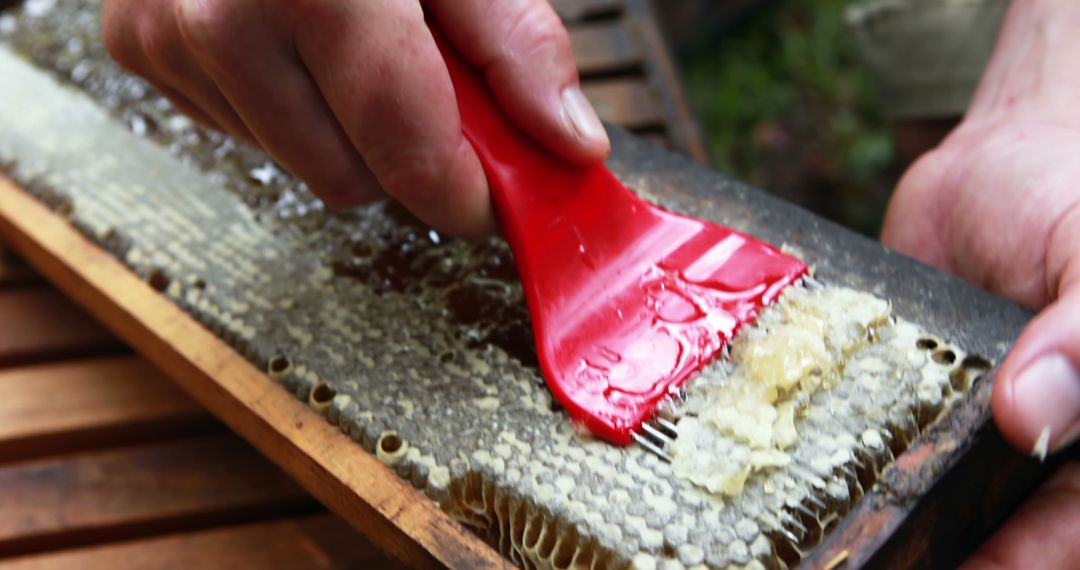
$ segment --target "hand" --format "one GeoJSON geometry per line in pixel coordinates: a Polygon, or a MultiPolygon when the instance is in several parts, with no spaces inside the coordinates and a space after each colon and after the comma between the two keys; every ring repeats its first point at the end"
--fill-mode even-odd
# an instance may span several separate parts
{"type": "Polygon", "coordinates": [[[1018,509],[1003,527],[999,530],[968,559],[963,566],[963,570],[1052,569],[1066,570],[1076,567],[1076,561],[1080,555],[1080,541],[1077,536],[1080,531],[1080,462],[1071,462],[1063,467],[1018,509]]]}
{"type": "Polygon", "coordinates": [[[941,146],[922,157],[902,178],[888,211],[882,238],[886,244],[1041,312],[1021,335],[1000,368],[993,394],[994,416],[1003,434],[1021,450],[1031,452],[1048,429],[1048,451],[1060,449],[1080,436],[1080,270],[1080,128],[1080,43],[1069,26],[1080,25],[1080,5],[1070,0],[1027,0],[1013,4],[993,58],[966,118],[941,146]]]}
{"type": "MultiPolygon", "coordinates": [[[[903,177],[888,211],[882,240],[896,249],[950,271],[1039,312],[1019,338],[998,371],[993,394],[994,417],[1002,433],[1021,450],[1041,456],[1068,446],[1080,436],[1080,159],[1080,114],[1080,43],[1073,32],[1080,23],[1080,5],[1072,0],[1023,0],[1012,3],[992,59],[964,121],[940,146],[920,159],[903,177]]],[[[1070,463],[969,561],[972,566],[1003,568],[1068,568],[1080,553],[1080,467],[1070,463]]]]}
{"type": "MultiPolygon", "coordinates": [[[[105,45],[118,62],[144,77],[180,109],[201,122],[258,145],[302,179],[331,207],[349,207],[378,198],[384,190],[436,228],[464,237],[481,237],[496,229],[486,183],[477,155],[461,133],[460,120],[449,75],[427,26],[419,2],[392,0],[306,0],[106,0],[103,13],[105,45]]],[[[567,33],[546,0],[430,0],[424,5],[464,57],[482,70],[500,106],[525,131],[565,158],[584,163],[603,159],[610,150],[606,133],[581,91],[567,33]]]]}

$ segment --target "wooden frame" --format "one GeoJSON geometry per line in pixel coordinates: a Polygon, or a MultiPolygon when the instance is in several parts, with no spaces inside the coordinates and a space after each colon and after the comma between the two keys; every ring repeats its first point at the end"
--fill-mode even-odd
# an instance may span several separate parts
{"type": "Polygon", "coordinates": [[[412,567],[509,568],[509,562],[324,419],[286,391],[86,237],[8,178],[0,176],[0,236],[47,278],[147,358],[200,403],[287,472],[318,499],[387,552],[412,567]]]}

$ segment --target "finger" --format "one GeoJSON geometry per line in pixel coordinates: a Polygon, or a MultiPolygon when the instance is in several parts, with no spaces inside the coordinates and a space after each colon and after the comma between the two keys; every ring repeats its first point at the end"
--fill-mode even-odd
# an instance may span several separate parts
{"type": "Polygon", "coordinates": [[[992,402],[996,423],[1007,438],[1020,448],[1041,456],[1048,451],[1056,451],[1076,440],[1080,433],[1080,315],[1080,207],[1076,207],[1060,219],[1048,242],[1046,262],[1051,297],[1057,297],[1028,326],[1017,341],[1003,365],[995,382],[992,402]]]}
{"type": "Polygon", "coordinates": [[[567,31],[547,0],[434,0],[428,6],[444,32],[469,61],[484,71],[485,77],[497,100],[515,122],[550,149],[569,159],[581,162],[591,162],[604,159],[610,153],[610,142],[594,110],[582,93],[567,31]]]}
{"type": "Polygon", "coordinates": [[[333,112],[383,188],[427,223],[458,236],[477,237],[491,233],[495,227],[487,186],[479,159],[461,132],[460,118],[448,71],[426,26],[418,2],[372,1],[312,3],[320,12],[294,17],[299,24],[295,31],[296,48],[333,112]]]}
{"type": "MultiPolygon", "coordinates": [[[[199,106],[185,96],[171,87],[153,80],[149,80],[152,85],[160,94],[168,99],[176,109],[203,125],[221,132],[228,132],[228,130],[222,126],[199,106]]],[[[254,138],[246,138],[234,133],[229,133],[250,142],[254,142],[254,138]]],[[[250,133],[246,134],[250,137],[250,133]]]]}
{"type": "Polygon", "coordinates": [[[1080,553],[1080,464],[1070,463],[1061,469],[1006,522],[962,567],[966,570],[988,569],[992,570],[1020,568],[1061,569],[1074,568],[1080,553]]]}
{"type": "Polygon", "coordinates": [[[345,134],[295,53],[278,14],[265,11],[268,4],[247,1],[209,0],[181,0],[178,11],[181,36],[200,64],[242,119],[260,145],[281,164],[301,178],[329,207],[349,207],[381,197],[377,182],[345,134]]]}
{"type": "Polygon", "coordinates": [[[205,72],[200,69],[181,38],[175,12],[169,0],[146,2],[130,0],[113,0],[105,4],[103,12],[103,35],[109,51],[118,62],[145,78],[180,110],[205,125],[228,132],[236,137],[252,143],[254,139],[244,123],[205,72]]]}

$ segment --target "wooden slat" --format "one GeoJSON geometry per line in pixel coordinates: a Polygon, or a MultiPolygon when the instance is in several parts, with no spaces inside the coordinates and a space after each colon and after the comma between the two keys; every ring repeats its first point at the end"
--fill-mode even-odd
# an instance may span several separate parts
{"type": "Polygon", "coordinates": [[[0,289],[38,284],[42,281],[33,271],[26,267],[12,264],[6,265],[0,263],[0,289]]]}
{"type": "Polygon", "coordinates": [[[365,568],[393,569],[401,566],[387,558],[338,518],[328,515],[317,515],[311,517],[246,525],[193,533],[187,533],[110,545],[48,553],[0,562],[0,570],[113,570],[163,568],[226,568],[249,569],[274,568],[319,570],[324,569],[365,568]]]}
{"type": "Polygon", "coordinates": [[[62,458],[41,462],[16,464],[0,468],[0,487],[4,498],[0,503],[0,556],[10,556],[103,541],[143,536],[283,514],[315,510],[318,505],[287,477],[241,440],[228,436],[173,442],[62,458]]]}
{"type": "Polygon", "coordinates": [[[567,23],[579,21],[583,19],[600,15],[617,13],[620,9],[622,5],[621,0],[550,0],[551,4],[562,19],[567,23]]]}
{"type": "Polygon", "coordinates": [[[122,350],[123,346],[112,334],[58,292],[50,288],[0,289],[0,349],[0,367],[65,358],[91,355],[122,350]]]}
{"type": "Polygon", "coordinates": [[[0,289],[16,286],[24,286],[34,284],[38,284],[42,282],[40,278],[30,267],[7,252],[0,245],[0,289]]]}
{"type": "Polygon", "coordinates": [[[328,506],[381,547],[414,568],[439,566],[482,568],[509,567],[509,562],[447,515],[433,503],[305,405],[279,386],[117,261],[8,179],[0,176],[0,235],[43,275],[93,313],[185,389],[193,397],[278,464],[328,506]]]}
{"type": "Polygon", "coordinates": [[[146,361],[134,356],[117,356],[0,370],[0,464],[13,461],[110,445],[128,444],[194,433],[205,433],[220,426],[213,418],[146,361]]]}
{"type": "Polygon", "coordinates": [[[658,103],[643,79],[608,79],[584,82],[582,86],[587,97],[593,104],[600,118],[630,129],[651,127],[663,124],[664,118],[658,103]]]}
{"type": "Polygon", "coordinates": [[[585,76],[596,74],[620,72],[641,65],[642,53],[621,21],[609,22],[586,23],[568,28],[575,61],[581,74],[585,76]]]}

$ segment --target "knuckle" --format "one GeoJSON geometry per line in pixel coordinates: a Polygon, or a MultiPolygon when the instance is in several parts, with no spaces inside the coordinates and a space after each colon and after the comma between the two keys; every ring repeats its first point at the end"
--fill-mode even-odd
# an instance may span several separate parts
{"type": "Polygon", "coordinates": [[[384,184],[391,193],[400,198],[404,199],[427,202],[437,194],[439,178],[429,164],[421,160],[411,158],[399,159],[395,163],[385,167],[383,172],[384,184]]]}
{"type": "Polygon", "coordinates": [[[220,0],[207,0],[200,2],[176,2],[174,14],[183,39],[189,47],[205,51],[212,55],[218,53],[239,30],[234,7],[229,2],[220,0]]]}
{"type": "Polygon", "coordinates": [[[570,61],[571,47],[568,33],[557,15],[547,2],[528,2],[522,4],[508,16],[512,21],[507,28],[508,33],[507,37],[521,57],[528,59],[543,58],[553,60],[557,63],[570,61]]]}
{"type": "Polygon", "coordinates": [[[139,40],[142,53],[154,72],[168,77],[178,70],[179,66],[177,50],[180,48],[166,30],[164,30],[149,21],[140,26],[139,40]]]}
{"type": "Polygon", "coordinates": [[[375,155],[384,154],[390,158],[382,162],[378,178],[382,185],[389,193],[402,200],[414,204],[429,204],[436,201],[444,187],[449,166],[449,161],[429,151],[419,150],[404,152],[383,149],[375,155]]]}

